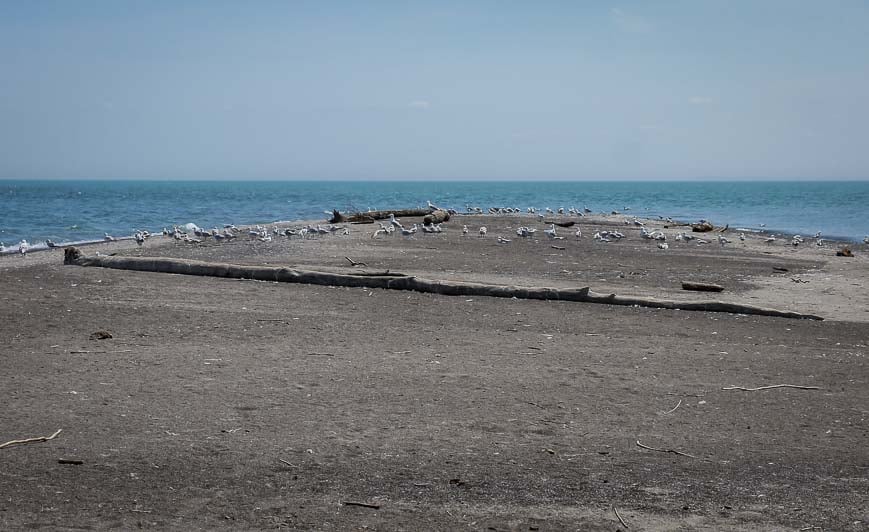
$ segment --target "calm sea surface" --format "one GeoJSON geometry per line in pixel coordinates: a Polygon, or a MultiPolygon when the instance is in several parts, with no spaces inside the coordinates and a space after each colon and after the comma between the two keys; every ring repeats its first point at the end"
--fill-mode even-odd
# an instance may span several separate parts
{"type": "Polygon", "coordinates": [[[667,216],[691,222],[702,218],[733,227],[759,228],[764,223],[766,230],[812,235],[819,230],[828,238],[861,239],[869,232],[869,182],[417,182],[321,182],[177,181],[0,181],[0,240],[9,246],[25,239],[34,244],[49,238],[57,242],[100,238],[106,233],[118,236],[129,235],[138,228],[157,232],[164,227],[192,222],[202,227],[325,218],[324,211],[334,208],[344,211],[403,208],[425,206],[427,201],[463,212],[467,206],[492,207],[589,208],[598,213],[629,208],[628,214],[650,217],[667,216]]]}

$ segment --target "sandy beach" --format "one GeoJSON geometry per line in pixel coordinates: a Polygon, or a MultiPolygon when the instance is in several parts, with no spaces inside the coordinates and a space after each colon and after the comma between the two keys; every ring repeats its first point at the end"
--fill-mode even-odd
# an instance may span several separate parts
{"type": "Polygon", "coordinates": [[[711,243],[677,241],[674,236],[691,228],[646,224],[666,232],[669,249],[661,249],[622,216],[571,217],[578,225],[558,230],[564,240],[549,240],[537,218],[526,216],[459,216],[444,224],[443,234],[371,238],[376,225],[347,225],[350,233],[259,242],[243,236],[229,243],[190,245],[155,236],[140,248],[130,241],[88,246],[82,252],[353,272],[349,258],[372,270],[387,270],[431,279],[560,288],[589,287],[596,292],[684,301],[709,299],[819,315],[824,321],[569,302],[451,296],[401,291],[238,280],[63,265],[62,251],[0,256],[0,339],[6,407],[0,415],[0,442],[62,433],[50,440],[0,448],[0,528],[70,529],[561,530],[863,530],[869,527],[868,426],[869,248],[853,243],[854,257],[836,257],[840,244],[765,242],[765,234],[724,233],[731,243],[721,246],[715,233],[694,234],[711,243]],[[681,282],[718,283],[725,291],[711,294],[683,291],[681,282]],[[598,230],[621,230],[625,239],[604,244],[591,237],[598,230]],[[537,228],[535,238],[519,238],[515,231],[521,224],[537,228]],[[100,330],[112,338],[91,339],[100,330]]]}

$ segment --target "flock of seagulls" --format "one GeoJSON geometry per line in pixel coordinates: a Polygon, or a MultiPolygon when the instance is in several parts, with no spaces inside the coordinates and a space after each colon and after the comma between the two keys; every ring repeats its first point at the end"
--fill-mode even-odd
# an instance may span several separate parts
{"type": "MultiPolygon", "coordinates": [[[[177,242],[200,244],[210,239],[217,243],[235,240],[246,231],[250,241],[271,242],[275,237],[282,236],[289,238],[297,237],[305,239],[334,234],[350,235],[348,226],[311,224],[302,227],[282,229],[257,225],[243,230],[231,224],[224,225],[222,229],[215,227],[210,230],[201,229],[193,223],[182,226],[173,226],[171,230],[164,228],[162,234],[177,242]]],[[[490,214],[494,215],[521,214],[536,216],[539,222],[550,216],[573,216],[582,217],[593,212],[587,206],[581,209],[574,207],[553,209],[548,206],[541,210],[531,206],[524,210],[514,207],[494,207],[486,209],[466,205],[467,214],[490,214]]],[[[397,233],[406,238],[413,238],[417,233],[438,234],[445,232],[441,224],[414,224],[407,227],[391,213],[386,223],[379,222],[379,227],[371,234],[371,238],[388,237],[397,233]]],[[[648,220],[625,216],[623,223],[639,228],[641,239],[654,241],[659,249],[669,249],[668,236],[662,229],[650,229],[648,220]]],[[[598,230],[593,235],[593,240],[604,243],[620,241],[627,236],[622,232],[615,230],[598,230]]],[[[698,245],[710,244],[711,240],[691,233],[679,232],[671,236],[675,242],[692,242],[698,245]]],[[[15,251],[25,256],[33,246],[24,239],[15,247],[7,247],[0,241],[0,253],[9,253],[15,251]]],[[[514,231],[520,239],[535,238],[537,230],[529,225],[521,225],[514,231]]],[[[550,223],[542,232],[548,240],[565,240],[554,223],[550,223]]],[[[146,230],[136,230],[132,237],[140,248],[152,235],[146,230]]],[[[806,239],[798,234],[789,237],[788,243],[795,248],[804,244],[806,239]]],[[[715,239],[722,248],[733,243],[723,234],[717,234],[715,239]]],[[[777,234],[763,237],[763,242],[770,245],[780,242],[777,234]]],[[[478,238],[486,238],[490,231],[484,224],[477,229],[478,238]]],[[[825,242],[820,231],[813,236],[816,246],[823,246],[825,242]]],[[[497,244],[511,244],[512,239],[496,234],[497,244]]],[[[105,232],[103,240],[108,243],[117,241],[118,237],[105,232]]],[[[574,238],[580,241],[583,237],[582,230],[576,227],[574,238]]],[[[461,230],[462,236],[466,236],[472,231],[465,223],[461,230]]],[[[63,247],[47,239],[45,243],[48,248],[63,247]]],[[[672,219],[658,216],[659,220],[667,224],[675,224],[672,219]]],[[[631,208],[625,205],[621,212],[613,210],[612,214],[622,215],[631,208]]],[[[745,232],[740,232],[737,237],[741,243],[746,241],[745,232]]],[[[869,244],[869,234],[863,238],[863,244],[869,244]]],[[[438,208],[429,201],[428,206],[433,209],[438,208]]],[[[453,210],[448,210],[452,214],[458,214],[453,210]]]]}

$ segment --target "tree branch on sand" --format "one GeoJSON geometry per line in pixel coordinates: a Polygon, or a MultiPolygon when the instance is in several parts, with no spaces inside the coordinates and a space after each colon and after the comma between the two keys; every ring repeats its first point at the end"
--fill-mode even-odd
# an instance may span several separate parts
{"type": "Polygon", "coordinates": [[[248,266],[180,259],[151,257],[85,256],[75,247],[65,249],[64,264],[115,269],[215,277],[334,286],[376,288],[413,291],[455,296],[482,296],[524,299],[555,300],[695,311],[722,312],[806,319],[823,320],[820,316],[719,301],[675,301],[652,298],[623,296],[595,293],[587,287],[570,288],[528,287],[427,279],[398,273],[357,271],[345,273],[305,270],[271,266],[248,266]]]}
{"type": "Polygon", "coordinates": [[[56,432],[49,436],[45,437],[39,437],[17,440],[13,440],[0,444],[0,449],[11,446],[15,445],[32,443],[43,442],[51,440],[57,437],[62,431],[62,429],[58,429],[56,432]]]}

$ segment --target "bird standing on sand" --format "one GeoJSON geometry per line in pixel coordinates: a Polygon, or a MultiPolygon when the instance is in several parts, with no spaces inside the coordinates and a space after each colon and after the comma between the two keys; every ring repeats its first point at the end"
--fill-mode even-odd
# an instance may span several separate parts
{"type": "Polygon", "coordinates": [[[412,237],[416,233],[418,229],[418,226],[419,225],[415,224],[409,229],[402,227],[400,228],[402,236],[408,237],[412,237]]]}
{"type": "Polygon", "coordinates": [[[487,227],[483,226],[479,228],[479,236],[482,237],[486,236],[488,229],[487,231],[487,227]]]}
{"type": "Polygon", "coordinates": [[[497,241],[500,244],[506,244],[511,242],[511,240],[503,237],[502,236],[498,236],[497,241]]]}
{"type": "Polygon", "coordinates": [[[469,229],[467,225],[463,225],[462,232],[462,236],[465,236],[469,233],[469,229]]]}
{"type": "Polygon", "coordinates": [[[104,240],[107,242],[112,242],[116,240],[115,237],[112,236],[107,233],[105,233],[104,240]]]}
{"type": "Polygon", "coordinates": [[[145,238],[142,232],[136,232],[134,236],[137,245],[141,247],[144,244],[145,238]]]}
{"type": "Polygon", "coordinates": [[[27,251],[28,251],[30,246],[26,240],[22,240],[19,244],[19,253],[22,255],[26,255],[27,251]]]}
{"type": "Polygon", "coordinates": [[[576,239],[580,239],[582,238],[582,234],[581,229],[577,229],[575,233],[575,237],[576,239]]]}
{"type": "Polygon", "coordinates": [[[556,237],[558,236],[556,231],[555,224],[551,224],[549,228],[544,230],[545,235],[551,239],[557,238],[556,237]]]}

